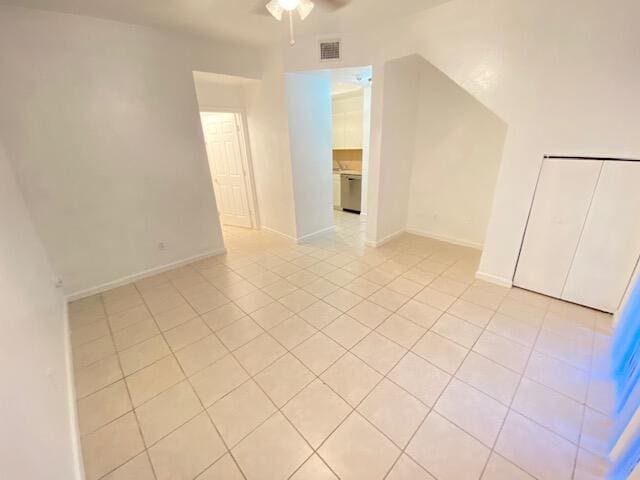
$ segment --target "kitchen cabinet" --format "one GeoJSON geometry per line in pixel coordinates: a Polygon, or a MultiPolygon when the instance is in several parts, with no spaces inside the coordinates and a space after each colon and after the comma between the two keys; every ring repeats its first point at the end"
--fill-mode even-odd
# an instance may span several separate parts
{"type": "Polygon", "coordinates": [[[363,96],[361,90],[360,92],[338,95],[333,97],[333,149],[361,149],[363,144],[362,140],[363,136],[363,96]]]}
{"type": "Polygon", "coordinates": [[[565,300],[612,313],[618,308],[640,255],[640,188],[640,162],[611,160],[547,158],[543,162],[514,278],[514,285],[565,300]]]}
{"type": "Polygon", "coordinates": [[[339,209],[341,205],[341,177],[340,173],[333,173],[333,207],[339,209]]]}

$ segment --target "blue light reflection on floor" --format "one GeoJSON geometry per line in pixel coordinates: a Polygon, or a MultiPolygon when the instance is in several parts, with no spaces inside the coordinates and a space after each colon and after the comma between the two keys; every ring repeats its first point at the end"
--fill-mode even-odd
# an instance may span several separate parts
{"type": "MultiPolygon", "coordinates": [[[[614,433],[611,440],[611,448],[617,442],[640,405],[640,278],[636,283],[620,317],[614,336],[612,352],[612,372],[616,387],[616,406],[614,414],[614,433]]],[[[640,460],[640,430],[634,436],[626,450],[614,465],[609,477],[616,480],[627,478],[634,469],[640,460]]]]}

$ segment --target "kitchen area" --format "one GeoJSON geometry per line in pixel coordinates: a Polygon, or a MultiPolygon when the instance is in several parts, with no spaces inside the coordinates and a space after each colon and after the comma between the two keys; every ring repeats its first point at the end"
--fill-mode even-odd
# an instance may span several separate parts
{"type": "Polygon", "coordinates": [[[353,77],[339,79],[333,83],[332,105],[333,123],[333,201],[334,209],[350,213],[359,214],[363,213],[363,207],[366,202],[366,178],[363,185],[363,172],[366,176],[366,169],[368,161],[368,141],[369,119],[367,104],[370,100],[370,77],[359,72],[353,77]]]}

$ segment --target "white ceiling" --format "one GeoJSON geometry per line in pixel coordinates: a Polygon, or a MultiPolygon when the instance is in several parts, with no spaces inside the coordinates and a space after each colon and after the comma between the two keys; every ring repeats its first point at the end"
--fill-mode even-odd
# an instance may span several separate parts
{"type": "MultiPolygon", "coordinates": [[[[257,14],[252,12],[267,1],[253,0],[0,0],[0,4],[10,5],[91,16],[135,24],[158,27],[213,38],[221,38],[252,45],[264,45],[279,40],[287,33],[287,24],[278,22],[270,16],[257,14]]],[[[317,7],[304,22],[297,21],[296,28],[298,34],[340,33],[361,30],[444,3],[449,0],[352,0],[351,4],[331,14],[317,7]]]]}

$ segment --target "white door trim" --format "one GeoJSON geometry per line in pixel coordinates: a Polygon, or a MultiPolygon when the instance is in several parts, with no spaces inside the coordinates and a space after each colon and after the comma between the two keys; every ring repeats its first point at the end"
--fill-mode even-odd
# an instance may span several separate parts
{"type": "Polygon", "coordinates": [[[260,221],[256,191],[254,172],[248,133],[248,126],[245,109],[239,108],[234,108],[222,107],[218,108],[210,107],[199,109],[199,113],[234,113],[236,124],[239,128],[238,132],[240,139],[240,144],[242,164],[243,168],[246,173],[244,177],[248,200],[251,221],[253,229],[260,229],[260,221]]]}

